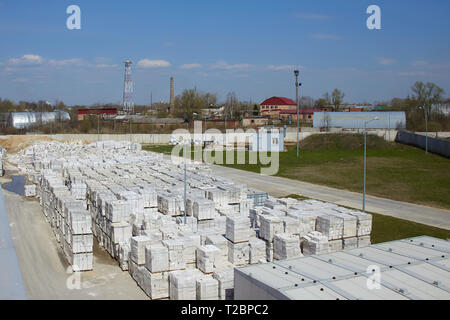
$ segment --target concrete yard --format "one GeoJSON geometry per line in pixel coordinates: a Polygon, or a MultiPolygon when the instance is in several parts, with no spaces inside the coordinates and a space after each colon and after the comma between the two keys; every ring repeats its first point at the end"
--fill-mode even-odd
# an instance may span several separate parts
{"type": "MultiPolygon", "coordinates": [[[[264,191],[275,197],[282,197],[291,194],[295,194],[319,200],[333,203],[358,209],[362,208],[362,194],[313,184],[285,178],[273,176],[265,176],[252,172],[214,165],[213,170],[216,174],[233,180],[238,183],[244,183],[251,187],[264,191]]],[[[377,197],[366,195],[366,211],[371,212],[416,222],[431,226],[450,230],[450,211],[441,209],[424,206],[377,197]]]]}
{"type": "MultiPolygon", "coordinates": [[[[35,199],[31,200],[3,189],[3,196],[9,220],[11,232],[14,243],[26,293],[28,299],[79,299],[83,300],[102,299],[149,299],[137,285],[128,272],[120,270],[117,261],[113,260],[106,251],[94,241],[94,263],[95,267],[93,271],[79,273],[81,278],[76,278],[70,273],[70,269],[61,249],[57,245],[56,240],[50,226],[43,215],[39,202],[35,199]]],[[[3,184],[11,179],[1,178],[3,184]]]]}

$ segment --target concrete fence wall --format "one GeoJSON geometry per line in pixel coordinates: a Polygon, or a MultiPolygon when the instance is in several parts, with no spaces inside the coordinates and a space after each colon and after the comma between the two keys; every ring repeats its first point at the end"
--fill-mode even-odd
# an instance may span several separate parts
{"type": "MultiPolygon", "coordinates": [[[[90,142],[114,140],[115,141],[129,141],[131,137],[127,134],[103,134],[99,135],[95,134],[56,134],[52,135],[35,135],[50,138],[61,141],[79,141],[90,142]]],[[[168,144],[173,136],[180,138],[180,137],[187,138],[185,134],[179,133],[181,134],[133,134],[132,137],[133,142],[137,142],[143,144],[168,144]]],[[[229,144],[236,142],[252,142],[250,137],[254,131],[246,130],[241,133],[227,133],[226,136],[225,142],[229,144]]],[[[318,134],[341,133],[362,133],[362,130],[349,130],[335,129],[329,132],[321,132],[317,130],[307,130],[300,133],[300,141],[311,135],[318,134]]],[[[388,141],[395,141],[397,134],[397,130],[369,130],[369,134],[377,135],[388,141]]],[[[295,130],[288,128],[285,139],[285,143],[295,143],[297,138],[297,134],[295,130]]],[[[429,137],[433,137],[437,136],[442,137],[450,137],[450,132],[437,132],[433,133],[429,133],[429,137]]],[[[190,139],[202,140],[202,134],[197,135],[191,134],[190,139]]],[[[211,135],[207,134],[204,140],[212,140],[211,135]]],[[[223,134],[218,134],[215,138],[223,139],[223,134]]],[[[0,136],[3,139],[7,138],[12,136],[0,136]]]]}
{"type": "MultiPolygon", "coordinates": [[[[396,137],[395,141],[400,143],[417,147],[426,150],[426,136],[419,134],[412,133],[404,131],[399,131],[396,137]]],[[[438,154],[448,158],[450,158],[450,141],[433,138],[429,136],[428,139],[428,151],[432,153],[438,154]]]]}

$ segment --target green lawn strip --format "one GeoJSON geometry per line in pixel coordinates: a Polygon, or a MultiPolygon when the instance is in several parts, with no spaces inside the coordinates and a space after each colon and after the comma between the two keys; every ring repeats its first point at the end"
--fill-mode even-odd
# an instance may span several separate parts
{"type": "MultiPolygon", "coordinates": [[[[422,150],[385,141],[381,138],[374,136],[368,136],[367,165],[367,194],[375,196],[424,205],[450,209],[450,160],[433,154],[426,155],[422,150]]],[[[360,193],[363,188],[363,164],[362,135],[338,135],[313,135],[302,141],[300,158],[296,158],[296,146],[288,146],[288,152],[279,153],[279,171],[277,175],[283,177],[360,193]]],[[[237,152],[233,153],[234,164],[220,164],[227,167],[259,173],[262,166],[259,162],[255,164],[249,164],[251,152],[245,153],[246,164],[237,164],[237,152]]],[[[173,146],[145,146],[145,150],[170,154],[173,146]]],[[[216,152],[208,150],[209,154],[215,157],[216,152]]],[[[225,159],[225,151],[222,158],[225,159]]]]}

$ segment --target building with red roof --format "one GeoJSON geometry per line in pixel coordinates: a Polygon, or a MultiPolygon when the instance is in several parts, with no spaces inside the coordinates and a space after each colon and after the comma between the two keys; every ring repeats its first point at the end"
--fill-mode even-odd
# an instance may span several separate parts
{"type": "Polygon", "coordinates": [[[268,116],[273,119],[280,119],[280,112],[284,110],[296,110],[297,106],[295,102],[289,98],[281,97],[271,97],[260,104],[260,114],[263,116],[268,116]]]}

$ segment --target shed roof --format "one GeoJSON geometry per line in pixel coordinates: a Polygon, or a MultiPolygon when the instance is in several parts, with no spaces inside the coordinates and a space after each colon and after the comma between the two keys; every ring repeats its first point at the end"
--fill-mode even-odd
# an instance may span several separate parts
{"type": "Polygon", "coordinates": [[[263,266],[257,265],[247,266],[235,269],[235,272],[259,287],[275,296],[296,300],[301,299],[365,299],[376,300],[409,299],[450,299],[450,242],[432,237],[423,236],[373,245],[367,247],[348,250],[317,256],[316,255],[268,263],[263,266]],[[375,266],[379,267],[381,283],[380,289],[372,290],[368,288],[367,282],[371,274],[371,269],[375,266]]]}

